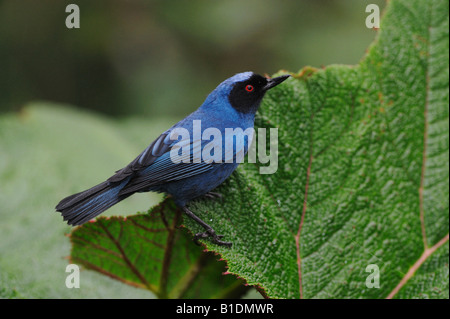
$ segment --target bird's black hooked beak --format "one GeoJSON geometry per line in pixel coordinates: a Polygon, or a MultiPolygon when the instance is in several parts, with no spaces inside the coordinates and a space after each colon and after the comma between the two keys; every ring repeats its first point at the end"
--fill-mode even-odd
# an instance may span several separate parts
{"type": "Polygon", "coordinates": [[[265,92],[266,91],[278,85],[284,81],[291,76],[289,75],[283,75],[275,78],[267,79],[267,83],[264,87],[265,92]]]}

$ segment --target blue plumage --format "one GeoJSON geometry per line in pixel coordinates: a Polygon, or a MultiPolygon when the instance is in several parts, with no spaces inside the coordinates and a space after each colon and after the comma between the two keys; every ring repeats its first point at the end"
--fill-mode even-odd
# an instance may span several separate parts
{"type": "Polygon", "coordinates": [[[222,245],[232,245],[221,240],[222,236],[215,234],[214,230],[188,209],[185,205],[192,199],[207,194],[229,177],[239,164],[239,160],[247,151],[251,142],[255,114],[265,93],[271,88],[284,81],[288,75],[270,79],[248,72],[237,74],[221,83],[214,91],[210,93],[203,104],[194,112],[163,133],[128,165],[117,172],[106,181],[83,192],[66,197],[55,207],[70,225],[80,225],[93,218],[112,206],[135,193],[152,191],[170,194],[177,205],[183,209],[186,214],[205,228],[205,232],[197,234],[195,239],[211,237],[215,243],[222,245]],[[234,135],[229,135],[229,130],[233,130],[234,135]]]}

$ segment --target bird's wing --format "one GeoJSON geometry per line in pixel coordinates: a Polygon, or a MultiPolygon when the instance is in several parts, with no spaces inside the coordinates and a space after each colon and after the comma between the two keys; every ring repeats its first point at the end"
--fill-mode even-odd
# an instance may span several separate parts
{"type": "Polygon", "coordinates": [[[173,154],[171,154],[172,147],[175,143],[168,144],[165,136],[161,142],[169,147],[162,147],[155,143],[159,150],[164,150],[163,154],[156,152],[150,156],[151,150],[146,150],[128,166],[135,162],[134,166],[130,167],[129,170],[135,168],[134,175],[118,195],[125,195],[125,194],[148,190],[151,186],[179,180],[194,176],[205,172],[217,165],[221,165],[220,163],[216,163],[201,161],[196,163],[194,159],[194,154],[200,154],[202,147],[202,141],[181,140],[176,143],[179,147],[188,149],[189,151],[176,158],[178,159],[174,162],[173,154]]]}
{"type": "Polygon", "coordinates": [[[138,172],[154,163],[156,159],[157,159],[169,151],[171,147],[176,141],[170,140],[170,131],[166,131],[166,132],[162,134],[156,139],[139,155],[129,164],[125,167],[117,171],[115,175],[111,176],[107,181],[110,183],[115,183],[120,182],[129,177],[134,175],[138,172]]]}
{"type": "Polygon", "coordinates": [[[133,192],[144,191],[156,185],[188,178],[208,171],[219,165],[235,160],[238,154],[245,154],[247,147],[247,143],[242,144],[236,143],[233,137],[229,138],[225,135],[225,139],[199,140],[195,140],[188,136],[180,135],[181,139],[173,139],[172,128],[161,135],[127,166],[108,179],[108,182],[113,183],[122,181],[126,178],[131,177],[129,181],[121,191],[119,195],[124,195],[133,192]],[[222,162],[218,163],[211,160],[197,160],[206,144],[212,148],[216,147],[222,150],[222,162]],[[178,155],[176,162],[174,160],[172,151],[178,155]],[[175,146],[179,147],[177,151],[175,146]],[[179,151],[181,147],[181,156],[179,151]],[[225,147],[228,143],[229,147],[225,147]],[[184,152],[187,148],[188,152],[184,152]]]}

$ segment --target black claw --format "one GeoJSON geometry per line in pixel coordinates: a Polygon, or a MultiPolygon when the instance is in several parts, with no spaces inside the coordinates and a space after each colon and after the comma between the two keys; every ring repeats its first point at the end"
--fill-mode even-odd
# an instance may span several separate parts
{"type": "Polygon", "coordinates": [[[204,232],[199,233],[195,234],[194,239],[194,243],[200,246],[199,239],[203,238],[207,238],[211,237],[212,241],[217,245],[231,247],[232,243],[230,242],[226,242],[221,240],[219,240],[225,236],[223,235],[217,235],[212,227],[207,224],[204,222],[194,214],[187,208],[183,206],[183,209],[187,215],[201,225],[206,231],[204,232]]]}
{"type": "Polygon", "coordinates": [[[223,199],[223,195],[219,193],[213,192],[209,192],[204,195],[204,196],[209,198],[212,199],[223,199]]]}
{"type": "Polygon", "coordinates": [[[197,243],[195,244],[200,245],[199,239],[211,237],[213,242],[218,245],[231,247],[232,243],[230,242],[226,242],[221,240],[219,240],[225,236],[223,235],[216,235],[213,229],[210,229],[206,231],[201,233],[197,233],[194,237],[194,243],[197,243]]]}
{"type": "Polygon", "coordinates": [[[202,244],[199,241],[200,238],[206,238],[209,236],[205,233],[207,232],[202,232],[204,233],[199,233],[195,234],[194,239],[195,240],[193,240],[196,245],[200,246],[202,244]]]}

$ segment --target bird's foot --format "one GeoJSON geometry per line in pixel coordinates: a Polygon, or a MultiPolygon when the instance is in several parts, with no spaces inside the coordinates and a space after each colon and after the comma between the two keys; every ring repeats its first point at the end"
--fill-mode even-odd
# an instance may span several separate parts
{"type": "Polygon", "coordinates": [[[211,237],[213,242],[218,245],[223,246],[231,247],[232,243],[231,242],[227,242],[220,240],[225,236],[221,235],[217,235],[212,227],[210,226],[198,217],[185,206],[182,208],[186,214],[200,225],[205,229],[205,232],[197,233],[194,237],[194,241],[197,245],[201,245],[200,244],[198,240],[201,238],[207,238],[211,237]]]}
{"type": "Polygon", "coordinates": [[[204,196],[209,198],[212,199],[223,199],[223,195],[219,193],[215,192],[209,192],[204,195],[204,196]]]}
{"type": "Polygon", "coordinates": [[[232,243],[231,242],[227,242],[220,240],[225,236],[223,235],[217,235],[213,229],[212,228],[205,231],[206,232],[197,233],[194,237],[194,241],[197,245],[201,245],[200,244],[198,240],[201,238],[206,238],[211,237],[213,242],[218,245],[223,246],[231,247],[232,243]]]}

